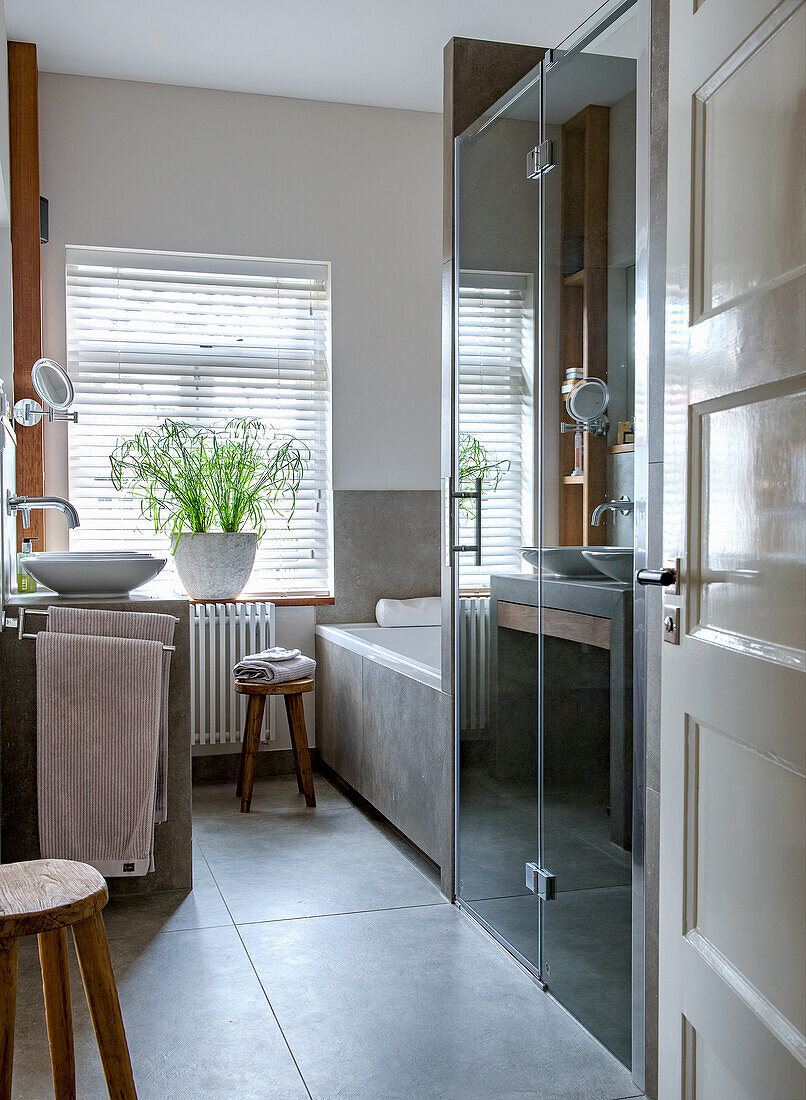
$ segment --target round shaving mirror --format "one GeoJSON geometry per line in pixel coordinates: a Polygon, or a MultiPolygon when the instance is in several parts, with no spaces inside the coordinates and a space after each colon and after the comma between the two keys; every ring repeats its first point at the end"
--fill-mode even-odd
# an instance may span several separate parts
{"type": "Polygon", "coordinates": [[[48,358],[40,358],[33,365],[31,374],[32,382],[37,394],[46,405],[55,410],[65,410],[72,404],[74,397],[74,388],[70,378],[65,369],[57,362],[48,358]]]}
{"type": "Polygon", "coordinates": [[[598,378],[588,378],[582,380],[571,390],[566,399],[566,407],[570,416],[579,423],[585,423],[596,420],[604,414],[609,402],[609,391],[605,382],[598,378]]]}

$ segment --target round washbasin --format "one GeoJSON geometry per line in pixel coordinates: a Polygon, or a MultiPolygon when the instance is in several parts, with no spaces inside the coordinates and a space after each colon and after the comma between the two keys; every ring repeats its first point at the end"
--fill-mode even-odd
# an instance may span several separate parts
{"type": "Polygon", "coordinates": [[[601,547],[599,548],[586,548],[583,552],[583,556],[604,575],[616,581],[623,583],[631,583],[633,578],[633,567],[634,557],[632,548],[610,547],[601,547]]]}
{"type": "Polygon", "coordinates": [[[22,559],[23,568],[39,583],[63,596],[118,596],[125,595],[156,577],[166,564],[167,558],[132,552],[45,552],[28,555],[22,559]]]}
{"type": "MultiPolygon", "coordinates": [[[[542,561],[543,571],[558,577],[573,578],[601,579],[601,574],[597,567],[583,557],[584,547],[564,547],[542,548],[542,561]]],[[[533,547],[523,547],[520,551],[521,557],[536,569],[538,565],[538,549],[533,547]]]]}

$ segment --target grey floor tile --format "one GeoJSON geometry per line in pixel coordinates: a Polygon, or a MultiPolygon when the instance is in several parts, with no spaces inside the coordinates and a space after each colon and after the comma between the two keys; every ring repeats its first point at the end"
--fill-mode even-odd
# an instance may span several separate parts
{"type": "MultiPolygon", "coordinates": [[[[300,1100],[308,1095],[237,933],[233,927],[177,932],[149,937],[128,936],[110,942],[139,1100],[230,1100],[235,1096],[252,1100],[300,1100]]],[[[37,953],[26,950],[20,961],[13,1095],[21,1100],[47,1100],[53,1095],[37,953]]],[[[78,970],[71,949],[71,977],[79,1100],[99,1100],[107,1094],[78,970]]]]}
{"type": "Polygon", "coordinates": [[[191,892],[174,891],[150,895],[140,898],[113,898],[103,912],[109,940],[123,936],[232,925],[232,919],[203,855],[195,845],[193,863],[193,888],[191,892]]]}
{"type": "MultiPolygon", "coordinates": [[[[589,1030],[626,1065],[631,1056],[631,889],[628,885],[607,888],[559,893],[555,901],[545,907],[543,955],[546,981],[552,994],[589,1030]]],[[[530,894],[525,896],[481,901],[473,904],[473,908],[527,959],[536,959],[538,930],[536,898],[530,894]]]]}
{"type": "Polygon", "coordinates": [[[241,814],[231,786],[208,785],[195,797],[194,828],[200,846],[236,924],[407,906],[448,903],[438,889],[358,811],[326,781],[316,776],[317,807],[307,809],[292,776],[257,780],[250,814],[241,814]]]}
{"type": "Polygon", "coordinates": [[[252,925],[239,930],[312,1095],[323,1100],[393,1100],[397,1098],[492,1100],[508,1097],[605,1100],[636,1094],[627,1072],[556,1003],[541,992],[513,961],[465,916],[448,905],[252,925]]]}

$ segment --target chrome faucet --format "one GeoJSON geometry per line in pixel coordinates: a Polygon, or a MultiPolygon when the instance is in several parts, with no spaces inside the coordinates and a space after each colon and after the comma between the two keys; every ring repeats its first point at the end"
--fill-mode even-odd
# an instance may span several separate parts
{"type": "Polygon", "coordinates": [[[9,516],[19,513],[22,517],[23,528],[27,529],[30,525],[30,510],[37,509],[56,508],[63,512],[67,521],[68,528],[73,529],[80,525],[79,516],[74,506],[66,499],[56,496],[30,497],[13,495],[9,489],[6,498],[6,511],[9,516]]]}
{"type": "Polygon", "coordinates": [[[612,500],[601,504],[595,508],[592,514],[591,521],[591,526],[598,526],[601,524],[603,515],[610,510],[614,513],[618,511],[625,516],[631,513],[634,508],[634,502],[623,496],[618,501],[612,500]]]}

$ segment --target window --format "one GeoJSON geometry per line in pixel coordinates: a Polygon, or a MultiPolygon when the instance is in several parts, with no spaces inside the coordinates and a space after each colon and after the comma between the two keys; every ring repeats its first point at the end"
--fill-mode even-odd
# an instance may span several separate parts
{"type": "MultiPolygon", "coordinates": [[[[483,507],[482,566],[476,567],[470,554],[459,555],[460,584],[463,589],[487,589],[491,572],[521,572],[520,547],[533,543],[533,505],[534,403],[533,380],[534,347],[531,278],[526,275],[464,271],[460,277],[458,311],[459,433],[477,438],[494,461],[507,460],[510,465],[494,492],[485,490],[483,507]]],[[[461,543],[474,543],[472,515],[466,510],[459,512],[461,543]]]]}
{"type": "MultiPolygon", "coordinates": [[[[81,526],[70,533],[70,549],[139,549],[165,553],[169,547],[167,535],[157,533],[140,515],[139,502],[116,492],[111,485],[109,456],[119,440],[170,417],[198,424],[223,424],[232,417],[256,416],[279,432],[300,439],[311,453],[291,523],[268,514],[248,592],[255,594],[326,595],[332,591],[332,550],[330,324],[329,266],[325,264],[82,248],[67,248],[67,322],[68,366],[76,386],[78,422],[69,428],[69,493],[80,514],[81,526]]],[[[177,584],[171,558],[160,576],[167,588],[177,584]]]]}

